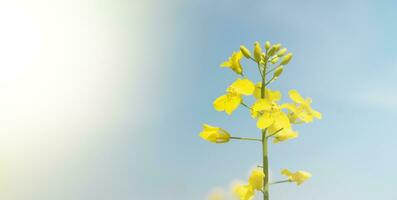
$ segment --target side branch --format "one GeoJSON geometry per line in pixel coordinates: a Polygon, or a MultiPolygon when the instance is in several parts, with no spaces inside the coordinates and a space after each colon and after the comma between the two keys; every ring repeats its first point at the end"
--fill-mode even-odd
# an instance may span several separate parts
{"type": "Polygon", "coordinates": [[[256,141],[262,142],[261,141],[263,140],[255,138],[251,138],[237,137],[230,137],[230,139],[241,140],[256,141]]]}

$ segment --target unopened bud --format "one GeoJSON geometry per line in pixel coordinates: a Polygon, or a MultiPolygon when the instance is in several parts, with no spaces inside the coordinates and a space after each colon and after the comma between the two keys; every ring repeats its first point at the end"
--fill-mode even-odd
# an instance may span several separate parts
{"type": "Polygon", "coordinates": [[[247,58],[251,58],[251,54],[249,50],[243,45],[241,45],[240,48],[240,50],[245,57],[247,58]]]}
{"type": "Polygon", "coordinates": [[[259,42],[255,42],[254,47],[254,59],[258,62],[261,60],[262,50],[260,46],[259,42]]]}
{"type": "Polygon", "coordinates": [[[279,61],[279,57],[274,57],[276,58],[273,58],[270,62],[273,64],[277,63],[279,61]]]}
{"type": "Polygon", "coordinates": [[[266,60],[266,54],[263,52],[261,56],[262,60],[266,60]]]}
{"type": "Polygon", "coordinates": [[[265,49],[268,50],[270,48],[271,44],[269,41],[266,41],[265,45],[265,49]]]}
{"type": "Polygon", "coordinates": [[[279,51],[280,47],[281,49],[281,44],[279,43],[274,45],[273,46],[274,50],[275,48],[275,52],[279,51]]]}
{"type": "Polygon", "coordinates": [[[288,53],[288,54],[284,56],[280,64],[283,65],[284,65],[288,64],[291,60],[293,56],[293,54],[292,53],[288,53]]]}
{"type": "Polygon", "coordinates": [[[274,73],[274,77],[278,77],[282,74],[283,70],[283,66],[281,65],[278,67],[277,67],[274,73]]]}
{"type": "Polygon", "coordinates": [[[280,57],[284,55],[287,51],[287,48],[285,48],[281,49],[280,51],[278,51],[277,55],[280,57]]]}
{"type": "Polygon", "coordinates": [[[270,57],[274,55],[275,53],[275,49],[273,45],[268,52],[268,56],[270,57]]]}

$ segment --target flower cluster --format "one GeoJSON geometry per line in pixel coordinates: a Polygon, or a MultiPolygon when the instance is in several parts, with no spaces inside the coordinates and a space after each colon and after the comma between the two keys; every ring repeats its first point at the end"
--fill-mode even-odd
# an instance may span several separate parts
{"type": "MultiPolygon", "coordinates": [[[[270,183],[267,175],[268,171],[268,155],[267,157],[268,140],[272,139],[274,143],[278,143],[293,139],[298,137],[298,132],[293,129],[293,125],[306,123],[310,123],[315,119],[322,119],[322,114],[311,107],[312,99],[303,97],[296,89],[287,92],[291,102],[281,103],[282,95],[280,91],[274,90],[269,88],[269,84],[277,80],[283,72],[285,67],[289,64],[293,56],[289,51],[280,44],[271,44],[268,40],[263,46],[258,42],[255,41],[252,54],[248,48],[242,45],[239,51],[233,52],[231,57],[225,62],[220,67],[229,68],[240,77],[238,78],[227,87],[225,93],[214,100],[213,105],[215,111],[224,112],[229,116],[241,106],[247,109],[249,114],[256,122],[256,127],[261,130],[261,138],[248,138],[232,136],[225,130],[221,128],[204,124],[200,137],[212,143],[226,143],[232,140],[242,140],[261,141],[263,149],[263,166],[253,170],[249,179],[248,184],[237,185],[233,190],[237,197],[242,200],[248,200],[253,198],[255,191],[259,191],[263,192],[265,200],[269,200],[269,187],[270,183]],[[241,64],[243,58],[255,62],[261,79],[256,83],[248,78],[244,73],[245,68],[241,64]],[[252,97],[254,101],[251,105],[244,100],[248,97],[252,97]]],[[[289,179],[273,183],[290,182],[295,182],[299,185],[311,177],[310,173],[302,171],[298,171],[293,173],[285,169],[281,172],[289,179]]]]}

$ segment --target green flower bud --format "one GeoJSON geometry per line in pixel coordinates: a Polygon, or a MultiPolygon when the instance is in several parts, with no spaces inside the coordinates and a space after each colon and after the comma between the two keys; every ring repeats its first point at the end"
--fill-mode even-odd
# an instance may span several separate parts
{"type": "Polygon", "coordinates": [[[283,66],[281,65],[278,67],[277,67],[274,73],[274,77],[278,77],[282,74],[283,70],[283,66]]]}
{"type": "Polygon", "coordinates": [[[273,46],[274,50],[275,48],[275,52],[279,51],[280,47],[281,49],[281,44],[279,43],[274,45],[273,46]]]}
{"type": "Polygon", "coordinates": [[[270,57],[274,55],[275,53],[275,49],[273,45],[268,52],[268,56],[270,57]]]}
{"type": "Polygon", "coordinates": [[[251,59],[251,54],[249,50],[243,45],[241,45],[240,48],[240,50],[245,57],[249,59],[250,57],[251,59]]]}
{"type": "Polygon", "coordinates": [[[273,64],[277,63],[279,61],[279,57],[274,57],[276,58],[273,58],[270,62],[273,64]]]}
{"type": "Polygon", "coordinates": [[[265,49],[268,50],[270,48],[271,44],[269,41],[266,41],[265,45],[265,49]]]}
{"type": "Polygon", "coordinates": [[[258,63],[261,59],[262,50],[259,43],[260,42],[255,42],[254,47],[254,58],[258,63]]]}
{"type": "Polygon", "coordinates": [[[284,55],[287,51],[287,48],[285,48],[281,49],[280,51],[278,51],[277,55],[280,57],[284,55]]]}
{"type": "Polygon", "coordinates": [[[284,56],[280,64],[283,65],[284,65],[288,64],[291,60],[293,56],[293,54],[292,53],[288,53],[288,54],[284,56]]]}
{"type": "Polygon", "coordinates": [[[261,58],[263,59],[261,60],[266,60],[266,53],[262,52],[261,58]]]}

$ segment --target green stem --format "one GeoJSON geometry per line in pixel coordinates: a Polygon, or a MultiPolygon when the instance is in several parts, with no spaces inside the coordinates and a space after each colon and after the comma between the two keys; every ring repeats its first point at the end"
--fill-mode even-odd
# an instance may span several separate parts
{"type": "Polygon", "coordinates": [[[268,81],[265,85],[265,86],[269,85],[272,81],[276,79],[276,77],[274,75],[271,79],[271,80],[268,81]]]}
{"type": "Polygon", "coordinates": [[[268,75],[269,74],[278,68],[280,65],[279,65],[275,67],[274,67],[264,74],[268,75]]]}
{"type": "Polygon", "coordinates": [[[262,130],[262,137],[263,155],[263,173],[265,174],[264,181],[264,193],[263,191],[264,196],[264,200],[269,200],[269,173],[268,167],[269,169],[268,160],[268,139],[266,136],[266,129],[264,130],[262,130]]]}
{"type": "Polygon", "coordinates": [[[292,182],[292,181],[288,179],[286,180],[278,181],[270,183],[268,184],[270,185],[277,184],[281,183],[292,182]]]}
{"type": "MultiPolygon", "coordinates": [[[[265,200],[269,200],[269,173],[268,149],[268,139],[266,136],[267,129],[263,129],[265,130],[262,130],[262,139],[263,159],[263,173],[265,174],[264,181],[263,199],[265,200]]],[[[265,98],[266,79],[267,61],[266,59],[264,66],[263,72],[260,74],[264,75],[262,77],[261,98],[265,98]]]]}
{"type": "Polygon", "coordinates": [[[251,138],[237,137],[230,137],[230,139],[240,140],[244,140],[257,141],[261,141],[263,140],[255,138],[251,138]]]}
{"type": "Polygon", "coordinates": [[[249,109],[252,109],[250,107],[243,102],[240,103],[240,104],[249,109]]]}
{"type": "Polygon", "coordinates": [[[271,134],[265,137],[270,138],[272,136],[276,135],[278,133],[284,129],[282,128],[278,130],[272,134],[271,134]]]}

